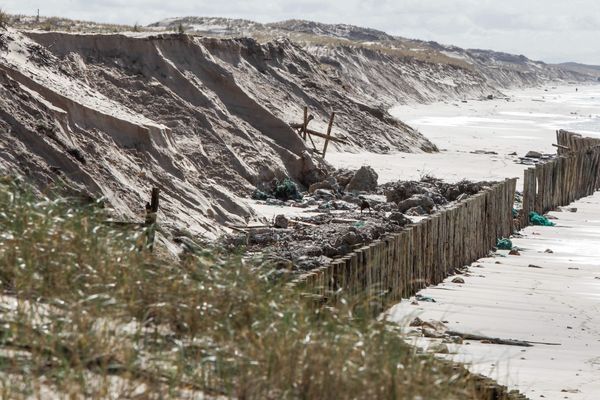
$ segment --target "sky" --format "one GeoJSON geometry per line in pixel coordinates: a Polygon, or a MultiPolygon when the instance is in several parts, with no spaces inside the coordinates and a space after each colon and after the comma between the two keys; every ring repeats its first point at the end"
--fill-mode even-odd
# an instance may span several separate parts
{"type": "Polygon", "coordinates": [[[600,0],[337,0],[145,0],[0,0],[0,7],[9,13],[33,15],[40,9],[40,15],[57,16],[103,22],[145,25],[168,17],[187,16],[214,16],[249,19],[260,22],[271,22],[289,19],[304,19],[328,23],[344,23],[379,29],[391,34],[410,38],[435,41],[467,48],[481,48],[526,55],[530,58],[550,62],[572,61],[600,65],[600,0]]]}

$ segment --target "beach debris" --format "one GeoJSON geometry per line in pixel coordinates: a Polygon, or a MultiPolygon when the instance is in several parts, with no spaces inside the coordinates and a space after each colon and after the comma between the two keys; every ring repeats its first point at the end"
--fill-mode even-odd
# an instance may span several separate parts
{"type": "Polygon", "coordinates": [[[432,211],[435,206],[435,204],[432,198],[424,194],[416,194],[405,200],[398,202],[397,207],[398,211],[405,212],[410,209],[417,207],[422,207],[426,214],[432,211]]]}
{"type": "Polygon", "coordinates": [[[496,247],[500,250],[511,250],[513,249],[513,245],[511,240],[507,238],[500,238],[502,239],[498,239],[497,242],[496,247]]]}
{"type": "Polygon", "coordinates": [[[452,283],[459,284],[463,284],[465,283],[464,279],[460,277],[457,277],[452,280],[452,283]]]}
{"type": "Polygon", "coordinates": [[[404,226],[412,223],[413,222],[402,213],[400,212],[392,212],[388,217],[391,222],[397,224],[401,226],[404,226]]]}
{"type": "Polygon", "coordinates": [[[415,297],[416,300],[418,301],[435,303],[436,301],[434,298],[427,296],[419,294],[418,293],[415,297]]]}
{"type": "Polygon", "coordinates": [[[286,178],[282,181],[276,181],[274,191],[273,189],[273,194],[275,198],[286,201],[286,200],[293,199],[295,200],[300,198],[300,196],[297,185],[289,178],[286,178]]]}
{"type": "Polygon", "coordinates": [[[301,272],[320,267],[390,233],[399,232],[416,221],[411,216],[424,217],[473,195],[492,184],[485,182],[472,182],[464,180],[457,183],[447,183],[428,175],[423,176],[420,181],[400,181],[384,184],[374,188],[377,183],[376,173],[368,166],[355,171],[341,169],[330,171],[311,184],[302,186],[287,178],[271,180],[259,185],[252,196],[258,203],[275,206],[307,209],[305,216],[296,215],[291,219],[284,209],[262,229],[243,227],[241,232],[236,231],[222,238],[224,246],[235,247],[244,245],[249,253],[265,255],[266,260],[277,256],[292,261],[292,272],[301,272]],[[369,188],[365,191],[349,191],[347,186],[369,188]]]}
{"type": "MultiPolygon", "coordinates": [[[[253,192],[251,197],[255,200],[269,201],[270,200],[276,200],[284,202],[290,200],[299,200],[301,197],[297,186],[291,179],[287,177],[280,181],[276,179],[266,184],[264,184],[253,192]]],[[[276,202],[272,205],[281,205],[276,202]]]]}
{"type": "Polygon", "coordinates": [[[525,156],[527,158],[532,158],[541,159],[543,156],[544,155],[540,152],[536,151],[528,151],[525,156]]]}
{"type": "Polygon", "coordinates": [[[369,166],[364,166],[357,170],[356,172],[345,188],[345,191],[352,192],[366,192],[375,191],[377,188],[378,174],[369,166]]]}
{"type": "Polygon", "coordinates": [[[516,249],[512,249],[509,253],[509,255],[515,256],[519,256],[521,255],[519,251],[516,249]]]}
{"type": "Polygon", "coordinates": [[[313,184],[309,186],[308,192],[313,194],[316,190],[320,189],[324,189],[336,192],[340,190],[340,187],[335,177],[331,176],[329,177],[328,177],[324,180],[313,184]]]}
{"type": "Polygon", "coordinates": [[[476,150],[470,152],[471,154],[486,155],[497,155],[498,153],[494,151],[484,150],[476,150]]]}
{"type": "Polygon", "coordinates": [[[274,227],[276,228],[283,229],[287,229],[289,225],[289,220],[285,215],[281,214],[275,217],[274,222],[274,227]]]}
{"type": "Polygon", "coordinates": [[[555,226],[555,223],[551,222],[548,218],[541,215],[536,212],[533,211],[529,213],[529,218],[532,225],[537,226],[546,226],[550,227],[555,226]]]}
{"type": "Polygon", "coordinates": [[[464,341],[479,341],[486,344],[493,344],[514,346],[521,347],[532,347],[535,345],[559,346],[561,343],[542,342],[502,338],[461,332],[448,329],[444,323],[437,321],[424,321],[419,318],[415,318],[409,326],[419,329],[424,337],[432,339],[443,339],[443,343],[456,343],[460,344],[464,341]]]}
{"type": "Polygon", "coordinates": [[[528,267],[529,268],[542,269],[542,267],[532,264],[529,264],[528,267]]]}
{"type": "Polygon", "coordinates": [[[480,341],[481,343],[507,345],[523,347],[533,347],[533,342],[526,341],[520,340],[509,339],[505,339],[480,335],[465,333],[454,331],[447,330],[445,333],[450,336],[460,337],[464,340],[480,341]]]}
{"type": "Polygon", "coordinates": [[[339,187],[345,188],[349,183],[355,175],[355,172],[351,170],[347,169],[339,169],[333,173],[333,177],[337,180],[335,181],[341,186],[339,187]]]}
{"type": "Polygon", "coordinates": [[[547,249],[543,252],[545,253],[552,254],[554,253],[553,250],[549,249],[547,249]]]}
{"type": "Polygon", "coordinates": [[[314,199],[318,200],[322,200],[329,201],[333,200],[336,198],[336,194],[331,190],[325,189],[318,189],[316,190],[315,190],[313,194],[312,193],[314,199]]]}
{"type": "Polygon", "coordinates": [[[406,211],[405,212],[406,215],[411,216],[424,216],[429,214],[429,213],[426,209],[421,206],[417,206],[411,208],[406,211]]]}

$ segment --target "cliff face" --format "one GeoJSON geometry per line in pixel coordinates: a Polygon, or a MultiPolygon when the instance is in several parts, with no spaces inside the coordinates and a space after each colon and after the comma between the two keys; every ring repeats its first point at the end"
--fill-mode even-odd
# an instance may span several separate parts
{"type": "Polygon", "coordinates": [[[114,35],[20,32],[11,30],[0,34],[0,168],[31,178],[40,187],[61,180],[80,194],[93,197],[105,196],[118,213],[131,218],[140,217],[151,185],[163,188],[162,221],[188,227],[192,232],[213,235],[220,231],[216,223],[240,221],[251,214],[239,199],[259,183],[289,176],[306,185],[319,174],[318,161],[289,124],[301,120],[303,106],[307,103],[316,117],[314,129],[326,123],[326,117],[332,110],[337,112],[334,134],[347,140],[349,149],[421,151],[434,151],[435,147],[416,132],[372,105],[371,99],[344,89],[314,57],[286,39],[259,45],[254,39],[215,39],[178,35],[114,35]]]}
{"type": "Polygon", "coordinates": [[[364,76],[383,71],[383,86],[375,92],[392,102],[426,102],[467,97],[484,93],[491,94],[502,89],[537,86],[550,81],[597,81],[597,67],[575,68],[570,64],[551,65],[538,61],[531,60],[524,56],[479,49],[467,49],[395,36],[373,29],[343,24],[326,24],[301,20],[291,20],[267,24],[262,24],[250,21],[219,18],[188,17],[167,19],[150,25],[151,30],[175,30],[181,28],[197,34],[218,37],[252,36],[264,40],[275,37],[286,37],[295,42],[302,44],[307,51],[317,56],[324,64],[336,66],[344,75],[354,66],[361,67],[360,73],[349,75],[359,84],[365,81],[364,76]]]}
{"type": "Polygon", "coordinates": [[[42,188],[52,182],[60,181],[80,195],[96,198],[104,196],[119,215],[140,219],[151,186],[163,188],[161,216],[164,225],[174,224],[210,237],[219,234],[219,224],[242,221],[253,216],[242,200],[257,184],[288,176],[307,186],[322,174],[324,166],[312,150],[289,125],[301,121],[305,104],[315,117],[310,127],[324,132],[330,112],[336,112],[333,134],[347,143],[329,145],[349,151],[404,152],[436,151],[435,146],[417,132],[389,115],[387,109],[394,104],[483,97],[507,87],[531,85],[554,79],[589,79],[587,75],[500,53],[461,49],[394,37],[378,31],[344,25],[326,25],[296,20],[266,25],[237,20],[192,18],[160,22],[144,33],[90,34],[11,29],[0,33],[0,169],[26,176],[42,188]],[[203,34],[185,35],[164,32],[184,23],[187,31],[203,34]]]}

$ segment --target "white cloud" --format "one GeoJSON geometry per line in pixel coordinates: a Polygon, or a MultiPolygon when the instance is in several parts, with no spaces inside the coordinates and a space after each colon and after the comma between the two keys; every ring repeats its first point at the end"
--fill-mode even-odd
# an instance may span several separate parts
{"type": "Polygon", "coordinates": [[[34,14],[39,7],[43,15],[57,15],[71,18],[120,23],[134,23],[147,24],[168,17],[189,15],[235,17],[267,22],[293,18],[314,20],[331,23],[349,23],[383,30],[393,34],[468,47],[485,48],[522,54],[549,62],[570,60],[600,64],[600,51],[597,44],[600,33],[600,3],[596,0],[343,0],[320,1],[316,0],[185,0],[175,1],[153,0],[107,0],[3,0],[1,7],[12,13],[34,14]]]}

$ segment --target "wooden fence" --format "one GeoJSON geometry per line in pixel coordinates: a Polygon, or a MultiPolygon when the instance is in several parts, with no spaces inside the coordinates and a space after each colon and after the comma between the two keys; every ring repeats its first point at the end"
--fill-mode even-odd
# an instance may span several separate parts
{"type": "MultiPolygon", "coordinates": [[[[466,265],[486,255],[496,244],[497,239],[510,236],[514,228],[513,212],[516,183],[516,178],[504,181],[416,224],[407,226],[405,230],[388,235],[381,239],[300,277],[296,282],[308,292],[317,296],[320,301],[334,303],[340,294],[367,294],[376,311],[403,298],[413,295],[425,286],[439,284],[458,267],[466,265]]],[[[521,227],[529,226],[529,212],[535,211],[541,214],[592,194],[600,187],[600,139],[583,138],[579,135],[564,131],[557,131],[559,157],[524,171],[523,207],[518,221],[521,227]]]]}
{"type": "Polygon", "coordinates": [[[513,228],[513,218],[512,214],[516,184],[516,178],[506,180],[416,224],[410,225],[403,231],[387,235],[382,239],[363,247],[348,255],[301,277],[299,283],[311,293],[317,294],[322,301],[334,301],[341,288],[345,294],[367,293],[375,309],[380,309],[386,305],[411,295],[426,286],[440,283],[458,267],[465,265],[487,255],[496,244],[497,238],[510,236],[513,228]]]}
{"type": "Polygon", "coordinates": [[[578,152],[592,148],[600,146],[600,138],[588,138],[581,135],[563,130],[558,130],[557,133],[558,155],[565,155],[574,152],[578,152]]]}
{"type": "Polygon", "coordinates": [[[560,206],[565,206],[576,200],[593,194],[600,186],[600,139],[584,138],[579,135],[564,131],[557,131],[559,157],[524,171],[523,194],[523,207],[520,220],[522,228],[529,224],[529,213],[533,211],[543,214],[560,206]]]}

